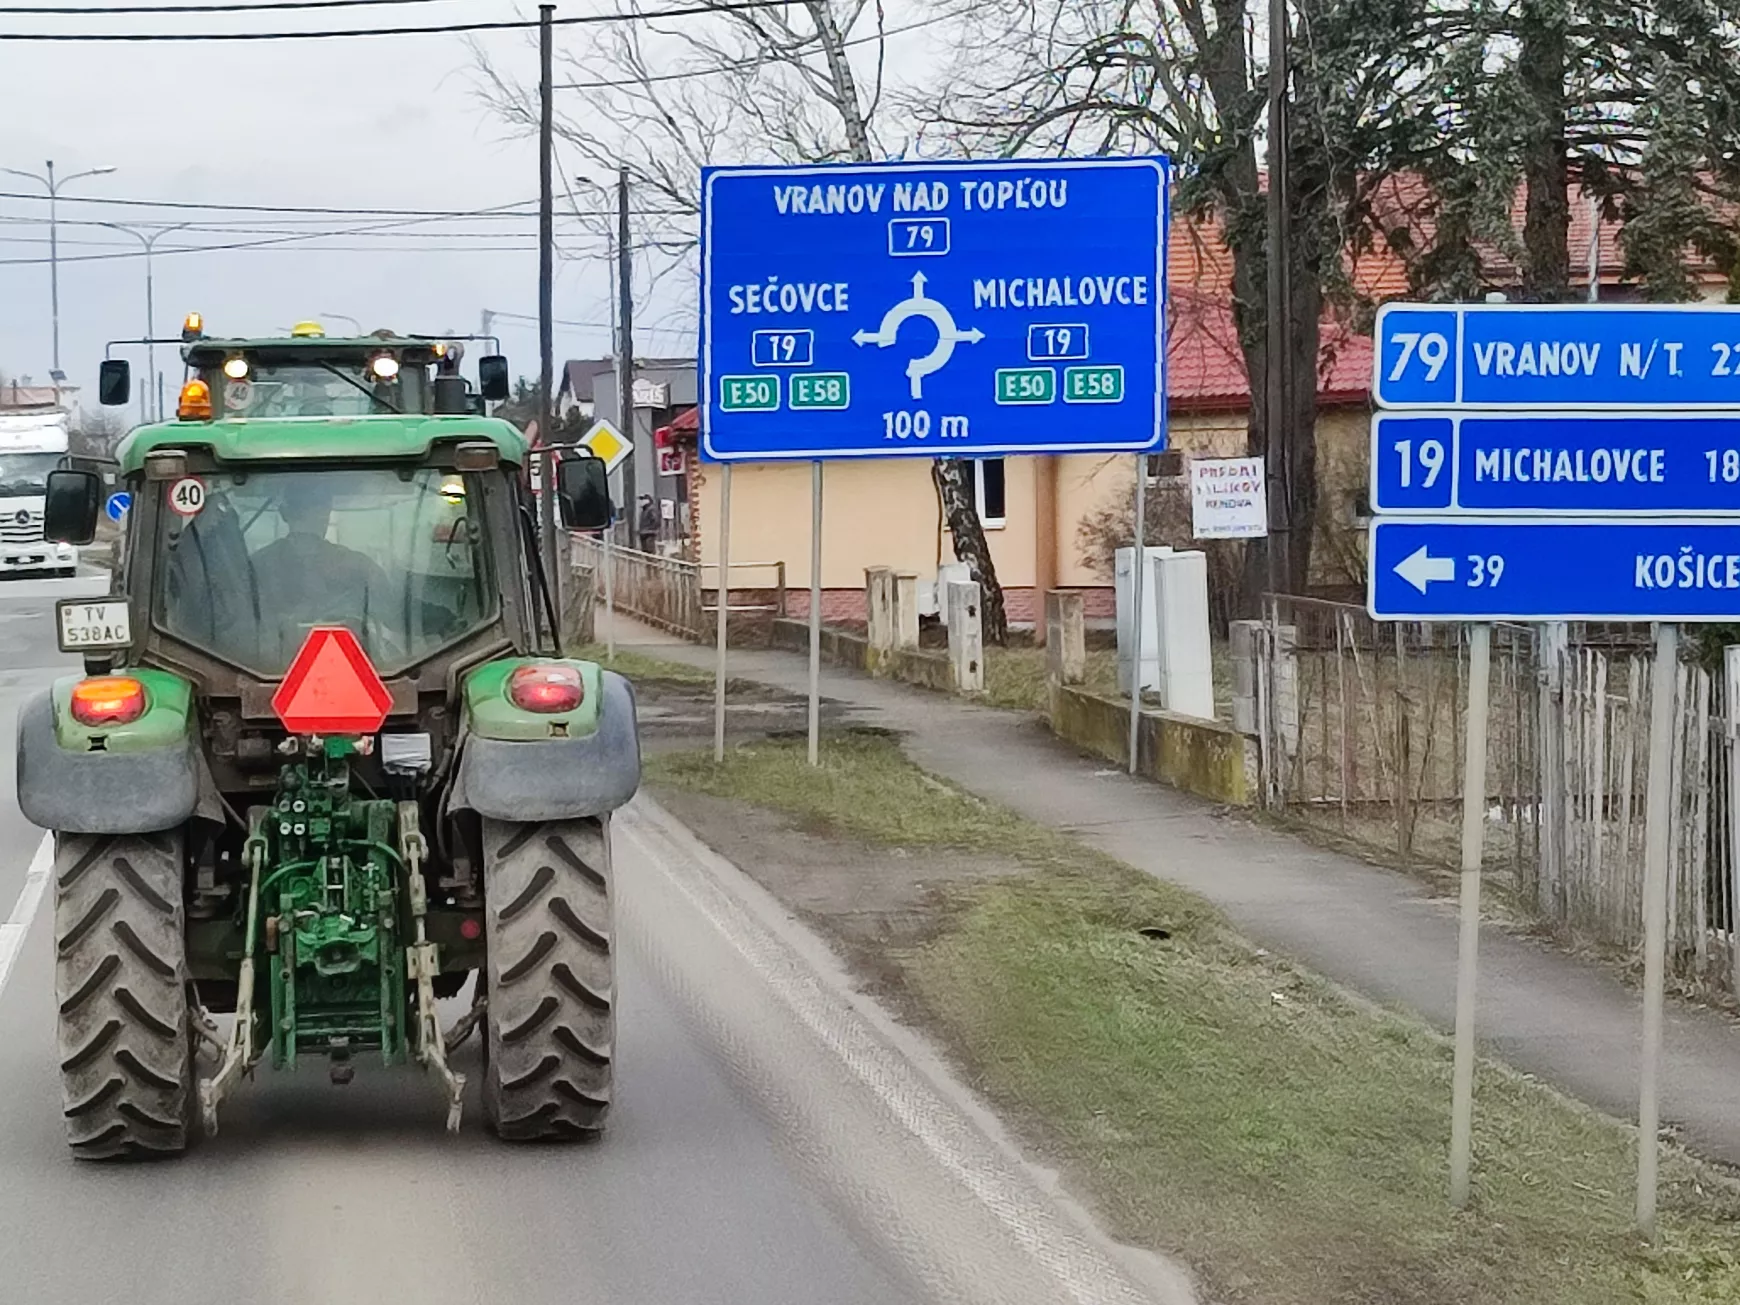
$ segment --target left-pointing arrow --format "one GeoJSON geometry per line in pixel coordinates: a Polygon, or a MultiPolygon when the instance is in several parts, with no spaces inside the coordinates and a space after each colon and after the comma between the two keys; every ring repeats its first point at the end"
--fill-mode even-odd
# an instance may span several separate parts
{"type": "Polygon", "coordinates": [[[1436,581],[1455,581],[1455,561],[1453,557],[1432,557],[1427,546],[1423,545],[1393,568],[1395,573],[1421,593],[1426,593],[1429,584],[1436,581]]]}

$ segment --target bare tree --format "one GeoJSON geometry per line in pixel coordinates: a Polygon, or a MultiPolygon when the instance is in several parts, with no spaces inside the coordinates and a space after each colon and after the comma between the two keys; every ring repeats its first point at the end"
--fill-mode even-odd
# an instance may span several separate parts
{"type": "Polygon", "coordinates": [[[120,440],[129,430],[126,418],[118,411],[102,409],[92,409],[80,407],[69,442],[72,452],[80,456],[103,460],[113,459],[120,440]]]}
{"type": "MultiPolygon", "coordinates": [[[[1265,293],[1268,261],[1261,137],[1269,71],[1258,57],[1269,43],[1261,5],[1251,0],[950,0],[960,12],[960,48],[943,94],[921,109],[928,136],[972,153],[1122,154],[1164,151],[1178,163],[1177,210],[1193,224],[1175,226],[1174,239],[1201,239],[1210,217],[1225,248],[1204,250],[1209,267],[1230,265],[1232,310],[1252,394],[1261,394],[1271,346],[1287,350],[1291,380],[1283,410],[1285,460],[1269,470],[1284,486],[1292,537],[1285,587],[1300,592],[1307,583],[1316,501],[1316,379],[1323,363],[1320,324],[1327,305],[1357,306],[1343,260],[1369,225],[1367,216],[1383,179],[1412,165],[1432,128],[1430,89],[1449,18],[1436,12],[1436,0],[1294,0],[1294,30],[1283,35],[1294,52],[1287,149],[1289,320],[1270,322],[1265,293]]],[[[1244,606],[1251,609],[1264,584],[1259,550],[1248,550],[1244,606]]],[[[1267,449],[1266,412],[1254,404],[1247,432],[1248,448],[1259,456],[1267,449]]]]}
{"type": "MultiPolygon", "coordinates": [[[[890,29],[880,0],[794,0],[790,4],[750,9],[721,7],[701,20],[660,21],[644,16],[662,5],[617,0],[617,12],[639,20],[599,25],[586,44],[559,52],[561,104],[554,127],[561,140],[595,169],[627,168],[636,193],[637,273],[652,279],[692,264],[697,241],[702,168],[712,164],[770,160],[789,163],[871,162],[906,148],[905,120],[891,106],[907,99],[888,95],[888,37],[937,18],[890,29]]],[[[931,464],[940,507],[960,558],[985,590],[986,637],[1003,643],[1008,632],[1003,597],[977,507],[970,463],[951,458],[931,464]]],[[[537,129],[537,89],[515,82],[478,50],[483,99],[500,117],[521,130],[537,129]]]]}

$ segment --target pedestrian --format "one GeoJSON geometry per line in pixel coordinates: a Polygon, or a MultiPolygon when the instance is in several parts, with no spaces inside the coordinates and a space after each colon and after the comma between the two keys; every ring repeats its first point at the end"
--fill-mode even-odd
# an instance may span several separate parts
{"type": "Polygon", "coordinates": [[[658,511],[650,495],[642,493],[639,497],[639,510],[637,520],[637,529],[640,551],[650,553],[655,550],[660,524],[658,511]]]}

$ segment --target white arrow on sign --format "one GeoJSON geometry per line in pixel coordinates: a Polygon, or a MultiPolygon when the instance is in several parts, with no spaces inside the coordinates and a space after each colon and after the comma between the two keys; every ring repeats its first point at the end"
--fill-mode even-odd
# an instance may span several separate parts
{"type": "Polygon", "coordinates": [[[920,271],[912,276],[913,296],[897,303],[885,313],[877,331],[859,330],[851,337],[857,345],[875,344],[879,347],[889,347],[896,343],[900,325],[911,316],[923,316],[937,327],[938,341],[930,353],[909,362],[906,369],[912,398],[922,399],[922,378],[939,370],[947,363],[957,343],[977,343],[983,340],[984,333],[976,328],[960,332],[946,306],[925,294],[926,277],[920,271]]]}
{"type": "Polygon", "coordinates": [[[1427,592],[1428,585],[1435,581],[1455,581],[1455,559],[1451,557],[1432,557],[1427,546],[1423,545],[1393,568],[1395,573],[1423,594],[1427,592]]]}

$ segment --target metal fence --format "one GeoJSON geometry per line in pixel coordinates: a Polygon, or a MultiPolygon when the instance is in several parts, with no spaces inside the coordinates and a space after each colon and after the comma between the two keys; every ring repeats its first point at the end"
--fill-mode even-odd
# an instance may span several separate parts
{"type": "Polygon", "coordinates": [[[703,615],[699,564],[613,545],[606,551],[595,538],[574,536],[571,554],[572,565],[591,569],[596,594],[601,602],[608,582],[615,607],[647,623],[687,637],[700,638],[703,632],[703,615]],[[608,565],[611,571],[608,579],[604,568],[608,565]]]}
{"type": "MultiPolygon", "coordinates": [[[[1454,867],[1458,864],[1468,666],[1466,627],[1452,624],[1375,623],[1358,606],[1274,596],[1258,633],[1257,722],[1265,802],[1268,808],[1409,865],[1454,867]]],[[[1488,871],[1508,876],[1516,903],[1555,931],[1619,949],[1640,948],[1645,790],[1647,783],[1650,647],[1628,628],[1498,625],[1494,626],[1484,852],[1488,871]]],[[[1740,732],[1732,708],[1740,705],[1740,650],[1733,650],[1727,676],[1682,664],[1676,705],[1669,956],[1679,981],[1740,994],[1740,944],[1734,926],[1740,893],[1740,732]]]]}
{"type": "MultiPolygon", "coordinates": [[[[649,624],[692,639],[705,640],[713,638],[717,598],[717,567],[614,545],[607,551],[592,537],[576,535],[572,536],[571,565],[591,569],[597,598],[601,603],[606,592],[608,564],[612,601],[617,608],[649,624]]],[[[784,614],[785,602],[785,563],[781,562],[732,562],[730,585],[730,612],[784,614]]]]}

